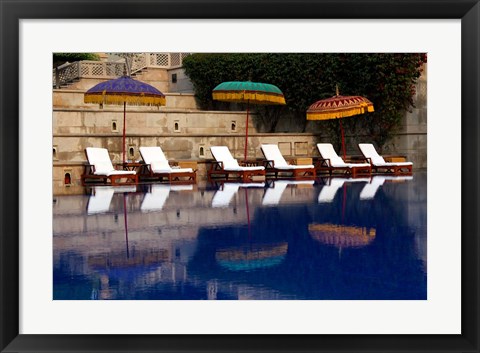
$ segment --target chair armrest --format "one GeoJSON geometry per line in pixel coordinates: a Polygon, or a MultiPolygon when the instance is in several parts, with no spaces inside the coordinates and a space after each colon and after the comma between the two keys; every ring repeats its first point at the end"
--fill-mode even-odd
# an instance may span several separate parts
{"type": "Polygon", "coordinates": [[[211,164],[211,169],[210,169],[211,171],[216,170],[221,170],[225,169],[223,167],[223,162],[219,161],[212,161],[211,164]]]}
{"type": "Polygon", "coordinates": [[[95,171],[95,166],[90,164],[87,162],[84,166],[84,174],[86,174],[86,175],[90,173],[87,173],[89,171],[92,175],[95,171]]]}
{"type": "Polygon", "coordinates": [[[315,167],[319,168],[321,167],[325,167],[329,168],[331,164],[330,163],[330,159],[328,158],[326,159],[322,158],[318,158],[316,162],[315,167]]]}
{"type": "Polygon", "coordinates": [[[151,164],[143,163],[141,167],[140,172],[142,173],[151,174],[149,175],[153,176],[153,172],[151,166],[151,164]]]}
{"type": "Polygon", "coordinates": [[[265,169],[270,168],[275,168],[275,164],[273,160],[264,160],[263,163],[263,165],[265,169]]]}

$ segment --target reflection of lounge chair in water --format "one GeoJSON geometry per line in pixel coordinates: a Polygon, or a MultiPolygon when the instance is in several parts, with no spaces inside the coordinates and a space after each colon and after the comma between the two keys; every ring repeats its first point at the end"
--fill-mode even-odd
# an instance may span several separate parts
{"type": "Polygon", "coordinates": [[[215,194],[212,200],[212,207],[217,208],[228,207],[229,203],[230,203],[234,196],[238,191],[241,186],[242,188],[249,187],[259,187],[263,188],[266,184],[262,182],[260,183],[229,183],[227,182],[222,184],[215,194]]]}
{"type": "Polygon", "coordinates": [[[368,182],[371,180],[368,178],[329,178],[329,185],[324,185],[321,190],[318,197],[318,203],[328,203],[333,201],[338,190],[339,189],[344,186],[345,183],[358,182],[368,182]]]}
{"type": "Polygon", "coordinates": [[[383,185],[385,181],[399,181],[412,180],[414,176],[398,176],[376,175],[378,176],[373,176],[372,180],[364,186],[359,196],[360,200],[370,200],[374,199],[375,195],[379,188],[383,185]]]}
{"type": "Polygon", "coordinates": [[[315,180],[275,180],[273,183],[273,187],[267,188],[262,200],[262,205],[276,205],[280,202],[281,197],[288,185],[313,185],[315,180]]]}
{"type": "Polygon", "coordinates": [[[162,210],[166,201],[169,197],[170,191],[193,190],[193,184],[181,185],[159,184],[152,184],[151,187],[150,192],[146,192],[140,208],[142,212],[145,212],[162,210]]]}
{"type": "Polygon", "coordinates": [[[91,215],[96,214],[105,213],[109,211],[110,206],[114,193],[136,192],[136,186],[114,186],[116,187],[108,186],[97,186],[92,188],[92,194],[89,198],[87,206],[87,214],[91,215]]]}

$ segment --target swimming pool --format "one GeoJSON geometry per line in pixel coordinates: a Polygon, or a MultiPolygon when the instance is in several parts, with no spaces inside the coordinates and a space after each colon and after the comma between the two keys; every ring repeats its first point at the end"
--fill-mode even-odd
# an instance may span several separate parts
{"type": "Polygon", "coordinates": [[[151,184],[114,187],[88,187],[84,195],[53,196],[53,300],[121,299],[126,300],[241,300],[427,300],[427,172],[416,172],[413,177],[333,178],[318,178],[314,181],[271,181],[246,184],[230,183],[217,183],[204,186],[151,184]]]}

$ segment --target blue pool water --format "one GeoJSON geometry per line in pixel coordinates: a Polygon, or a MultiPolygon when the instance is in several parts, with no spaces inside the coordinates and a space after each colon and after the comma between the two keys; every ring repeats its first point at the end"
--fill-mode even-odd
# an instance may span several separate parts
{"type": "Polygon", "coordinates": [[[140,185],[136,187],[88,187],[83,195],[53,196],[53,298],[59,300],[131,299],[142,300],[242,300],[427,300],[427,173],[415,173],[413,177],[360,179],[318,179],[313,182],[291,182],[281,181],[243,185],[234,183],[197,186],[140,185]]]}

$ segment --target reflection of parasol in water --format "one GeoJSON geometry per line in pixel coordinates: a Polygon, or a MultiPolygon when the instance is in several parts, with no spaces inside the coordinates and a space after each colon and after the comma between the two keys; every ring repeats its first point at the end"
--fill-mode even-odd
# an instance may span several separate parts
{"type": "Polygon", "coordinates": [[[284,242],[283,243],[269,244],[254,244],[231,248],[217,250],[215,257],[217,262],[223,267],[232,271],[248,271],[275,266],[283,262],[286,256],[288,248],[288,244],[284,242]]]}
{"type": "Polygon", "coordinates": [[[327,223],[321,224],[315,223],[313,224],[309,224],[308,228],[310,236],[314,239],[320,242],[320,243],[338,248],[340,252],[344,248],[359,248],[367,246],[376,238],[376,229],[374,228],[351,226],[339,225],[327,223]]]}
{"type": "Polygon", "coordinates": [[[240,246],[224,248],[217,250],[215,256],[216,261],[224,268],[233,271],[247,271],[275,266],[281,263],[284,259],[286,255],[288,247],[288,243],[276,243],[272,244],[252,243],[250,213],[249,208],[248,189],[253,188],[265,188],[265,182],[255,183],[234,183],[224,182],[216,192],[212,200],[212,208],[228,208],[234,196],[238,193],[240,188],[244,189],[245,201],[245,208],[247,220],[248,232],[248,237],[245,237],[246,243],[240,246]]]}

